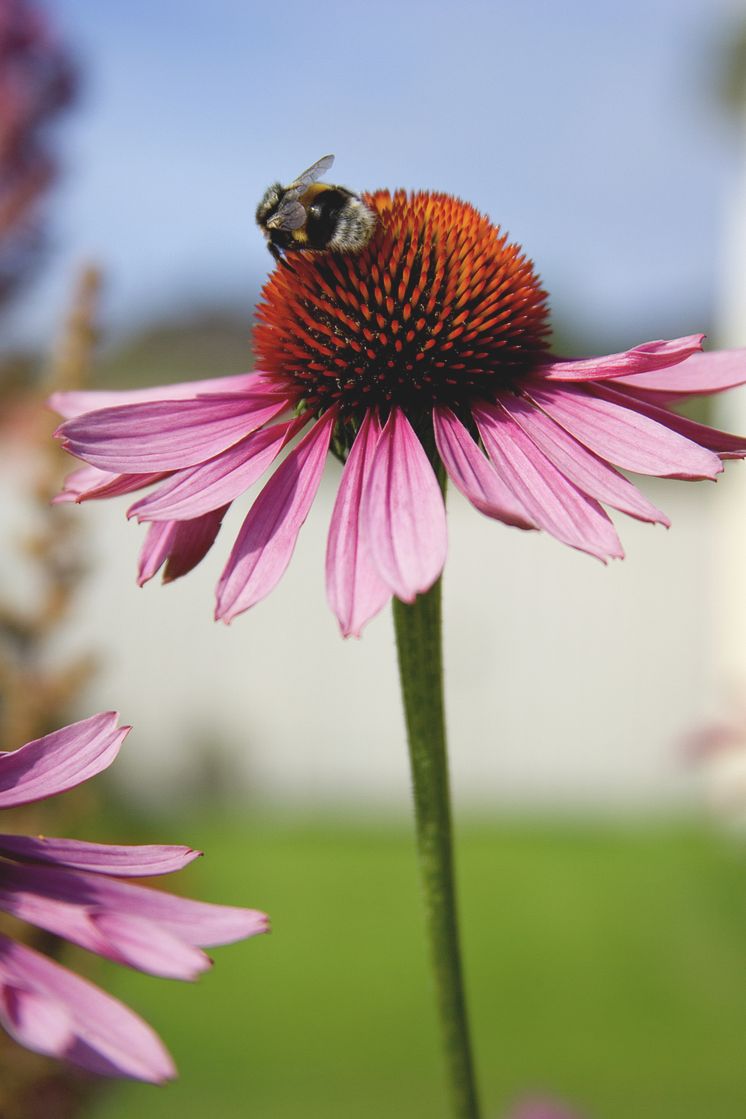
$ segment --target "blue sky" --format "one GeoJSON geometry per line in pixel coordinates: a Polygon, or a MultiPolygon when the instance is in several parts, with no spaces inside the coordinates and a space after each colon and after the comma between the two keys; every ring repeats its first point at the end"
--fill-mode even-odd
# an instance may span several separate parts
{"type": "Polygon", "coordinates": [[[533,257],[551,294],[553,307],[595,338],[628,343],[708,325],[716,292],[722,205],[734,170],[733,135],[716,100],[715,83],[729,29],[746,8],[732,0],[591,0],[451,3],[428,0],[330,3],[150,0],[103,4],[94,0],[58,0],[51,6],[58,26],[79,57],[85,84],[75,113],[58,135],[65,173],[52,210],[53,249],[45,274],[27,293],[16,328],[43,340],[64,311],[66,286],[78,261],[94,257],[107,271],[106,323],[114,333],[150,316],[189,305],[227,301],[246,308],[271,262],[252,218],[256,202],[270,179],[287,179],[328,151],[336,153],[335,179],[355,189],[404,186],[440,188],[468,198],[508,229],[533,257]]]}

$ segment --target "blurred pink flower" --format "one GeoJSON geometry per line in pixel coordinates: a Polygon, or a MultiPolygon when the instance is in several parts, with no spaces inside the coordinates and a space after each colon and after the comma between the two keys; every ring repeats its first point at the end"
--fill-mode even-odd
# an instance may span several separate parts
{"type": "Polygon", "coordinates": [[[49,124],[71,100],[75,83],[71,63],[54,37],[43,10],[28,0],[0,0],[0,301],[17,284],[32,264],[40,245],[38,204],[54,177],[55,163],[49,149],[47,133],[49,124]]]}
{"type": "Polygon", "coordinates": [[[746,455],[746,440],[686,419],[668,407],[674,399],[746,383],[746,351],[701,354],[702,335],[642,344],[626,352],[574,361],[547,354],[547,300],[529,259],[471,206],[444,195],[380,192],[365,199],[379,213],[378,229],[361,253],[295,253],[272,272],[259,307],[254,343],[262,372],[133,393],[59,393],[51,403],[67,420],[57,432],[67,450],[89,464],[70,477],[63,499],[82,501],[156,487],[128,511],[151,525],[140,560],[139,582],[146,582],[165,564],[166,581],[192,569],[212,546],[228,506],[256,482],[304,428],[308,430],[267,481],[246,517],[218,585],[216,617],[227,622],[268,595],[283,575],[315,496],[329,450],[345,463],[330,526],[326,562],[327,597],[345,635],[357,635],[394,594],[408,603],[435,583],[446,561],[445,507],[436,471],[443,472],[480,512],[519,529],[543,529],[561,542],[604,560],[624,554],[604,504],[646,522],[670,523],[616,467],[642,474],[688,479],[713,479],[723,470],[722,459],[746,455]]]}
{"type": "MultiPolygon", "coordinates": [[[[192,980],[212,964],[200,947],[224,944],[267,931],[267,917],[258,911],[197,902],[118,880],[170,873],[192,862],[201,853],[182,846],[110,846],[74,840],[0,834],[0,909],[104,957],[157,976],[192,980]]],[[[175,1075],[174,1063],[158,1037],[144,1021],[115,999],[32,948],[0,935],[0,1022],[17,1041],[35,1051],[67,1060],[97,1074],[161,1082],[175,1075]]],[[[109,767],[130,727],[118,728],[116,713],[97,714],[27,744],[14,752],[0,754],[0,809],[41,800],[69,789],[109,767]]]]}
{"type": "Polygon", "coordinates": [[[531,1100],[527,1100],[518,1105],[515,1109],[510,1111],[507,1119],[579,1119],[577,1113],[568,1111],[550,1099],[539,1098],[531,1100]]]}
{"type": "Polygon", "coordinates": [[[688,761],[697,765],[704,783],[704,792],[710,808],[723,823],[742,833],[746,824],[746,705],[742,695],[736,693],[731,698],[729,715],[717,721],[703,725],[688,734],[682,743],[684,755],[688,761]]]}

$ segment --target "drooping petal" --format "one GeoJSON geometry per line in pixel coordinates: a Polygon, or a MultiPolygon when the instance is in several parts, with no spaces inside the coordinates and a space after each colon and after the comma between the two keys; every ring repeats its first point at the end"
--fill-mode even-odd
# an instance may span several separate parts
{"type": "Polygon", "coordinates": [[[391,592],[381,578],[371,558],[370,549],[363,532],[361,512],[362,496],[371,460],[380,435],[380,422],[376,413],[371,410],[366,413],[352,446],[342,474],[329,529],[326,557],[326,584],[328,601],[339,622],[343,635],[359,637],[365,624],[381,610],[391,596],[391,592]]]}
{"type": "Polygon", "coordinates": [[[90,500],[95,500],[126,495],[135,492],[148,486],[159,482],[168,475],[161,472],[145,474],[111,474],[108,481],[103,482],[94,487],[79,494],[76,500],[80,503],[90,500]]]}
{"type": "Polygon", "coordinates": [[[161,1041],[146,1023],[121,1003],[36,951],[0,935],[0,1019],[7,1030],[28,1048],[69,1061],[99,1075],[125,1077],[159,1083],[175,1077],[175,1067],[161,1041]]]}
{"type": "Polygon", "coordinates": [[[582,491],[597,500],[640,520],[670,525],[669,519],[640,493],[629,481],[596,455],[589,451],[563,428],[542,411],[532,405],[524,398],[505,393],[499,396],[500,403],[533,441],[564,475],[582,491]]]}
{"type": "Polygon", "coordinates": [[[449,408],[437,406],[433,412],[435,438],[439,453],[450,479],[475,507],[487,515],[510,525],[524,529],[532,529],[536,527],[524,508],[479,448],[467,429],[449,408]]]}
{"type": "Polygon", "coordinates": [[[740,458],[746,456],[746,437],[733,434],[699,423],[652,402],[651,397],[647,394],[626,388],[613,389],[607,386],[595,385],[589,390],[596,395],[631,409],[658,422],[695,443],[716,453],[723,459],[740,458]]]}
{"type": "Polygon", "coordinates": [[[0,980],[0,1021],[19,1044],[49,1056],[62,1056],[73,1041],[74,1033],[70,1014],[61,1004],[47,997],[0,980]]]}
{"type": "Polygon", "coordinates": [[[107,485],[113,480],[121,476],[112,472],[102,471],[95,467],[85,465],[71,472],[65,477],[61,492],[53,498],[53,504],[77,502],[81,499],[82,495],[99,487],[107,485]]]}
{"type": "Polygon", "coordinates": [[[664,370],[633,374],[620,379],[620,384],[654,393],[661,393],[673,398],[689,395],[704,395],[723,391],[746,383],[746,349],[735,349],[696,353],[680,364],[664,370]]]}
{"type": "Polygon", "coordinates": [[[98,874],[63,868],[5,862],[0,864],[0,908],[101,954],[117,958],[117,946],[103,943],[91,924],[91,917],[98,914],[119,915],[152,923],[151,937],[157,937],[161,930],[195,947],[225,944],[268,931],[268,921],[265,914],[255,910],[205,903],[121,881],[98,874]]]}
{"type": "Polygon", "coordinates": [[[447,535],[444,502],[436,476],[419,439],[401,409],[393,407],[373,453],[363,496],[363,525],[374,562],[382,578],[394,594],[404,602],[413,602],[416,596],[430,588],[442,572],[446,557],[447,535]]]}
{"type": "Polygon", "coordinates": [[[181,869],[200,856],[201,852],[185,846],[157,845],[111,845],[59,838],[0,834],[0,855],[12,859],[49,864],[121,877],[143,877],[167,874],[181,869]]]}
{"type": "MultiPolygon", "coordinates": [[[[209,961],[193,944],[162,923],[141,915],[136,909],[137,895],[131,898],[131,909],[126,908],[126,897],[106,896],[106,884],[116,884],[103,877],[92,879],[100,885],[99,891],[91,886],[91,876],[57,868],[52,870],[35,866],[0,863],[0,909],[16,917],[113,961],[160,977],[190,980],[209,967],[209,961]]],[[[136,888],[124,885],[126,891],[136,888]]]]}
{"type": "Polygon", "coordinates": [[[669,427],[650,419],[639,412],[591,394],[585,389],[568,386],[543,388],[534,383],[526,387],[532,399],[580,442],[603,458],[623,468],[644,474],[691,479],[713,478],[724,469],[717,455],[678,434],[669,427]]]}
{"type": "Polygon", "coordinates": [[[537,525],[564,543],[602,559],[623,557],[623,550],[610,520],[598,502],[584,494],[557,469],[505,410],[498,406],[479,405],[474,407],[473,412],[485,448],[503,479],[525,506],[537,525]]]}
{"type": "Polygon", "coordinates": [[[254,502],[243,524],[217,588],[216,618],[228,622],[264,598],[280,580],[291,558],[299,531],[307,516],[319,485],[336,418],[336,411],[333,407],[323,415],[305,437],[280,465],[254,502]]]}
{"type": "Polygon", "coordinates": [[[62,423],[56,434],[71,454],[100,469],[127,474],[182,469],[212,458],[276,416],[288,406],[287,398],[255,394],[209,395],[195,399],[149,402],[99,410],[62,423]]]}
{"type": "Polygon", "coordinates": [[[119,474],[86,466],[73,472],[65,478],[62,491],[53,498],[53,504],[72,502],[81,503],[88,500],[101,499],[129,494],[161,480],[166,476],[163,472],[146,474],[119,474]]]}
{"type": "Polygon", "coordinates": [[[50,408],[65,418],[72,418],[101,409],[153,401],[188,399],[204,394],[218,394],[239,392],[268,391],[269,387],[265,375],[256,372],[191,381],[131,390],[109,391],[77,391],[57,392],[50,396],[48,403],[50,408]]]}
{"type": "Polygon", "coordinates": [[[163,583],[171,582],[189,572],[205,557],[215,540],[228,507],[226,506],[191,520],[154,522],[150,526],[139,557],[137,582],[141,587],[154,576],[165,563],[163,583]]]}
{"type": "MultiPolygon", "coordinates": [[[[155,922],[125,913],[112,913],[105,910],[89,914],[89,926],[99,935],[83,945],[81,938],[75,941],[92,951],[121,964],[159,978],[193,981],[213,966],[210,958],[199,948],[181,939],[155,922]]],[[[66,931],[64,922],[56,934],[72,941],[77,939],[66,931]]]]}
{"type": "Polygon", "coordinates": [[[544,380],[578,382],[626,376],[664,368],[682,362],[700,350],[704,335],[697,334],[672,340],[658,340],[644,343],[625,352],[581,359],[554,359],[533,369],[531,375],[544,380]]]}
{"type": "Polygon", "coordinates": [[[303,426],[306,421],[304,417],[286,423],[282,423],[260,429],[208,461],[172,475],[170,480],[153,493],[134,504],[128,511],[128,516],[136,516],[140,520],[154,521],[191,519],[230,503],[253,484],[271,464],[283,448],[303,426]]]}
{"type": "Polygon", "coordinates": [[[117,727],[118,715],[114,711],[95,715],[32,741],[12,752],[0,754],[0,809],[28,803],[60,793],[78,785],[108,767],[115,758],[130,727],[117,727]]]}
{"type": "Polygon", "coordinates": [[[137,584],[143,586],[156,575],[168,558],[170,551],[171,544],[178,527],[176,521],[150,524],[138,560],[137,584]]]}

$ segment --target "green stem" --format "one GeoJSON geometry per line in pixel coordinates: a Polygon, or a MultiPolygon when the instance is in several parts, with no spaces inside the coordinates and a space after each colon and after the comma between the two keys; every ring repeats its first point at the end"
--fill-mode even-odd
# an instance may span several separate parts
{"type": "Polygon", "coordinates": [[[441,580],[409,606],[395,598],[393,606],[401,685],[410,753],[420,870],[425,903],[425,915],[433,967],[453,1119],[479,1119],[479,1109],[471,1051],[458,934],[443,690],[441,615],[441,580]]]}

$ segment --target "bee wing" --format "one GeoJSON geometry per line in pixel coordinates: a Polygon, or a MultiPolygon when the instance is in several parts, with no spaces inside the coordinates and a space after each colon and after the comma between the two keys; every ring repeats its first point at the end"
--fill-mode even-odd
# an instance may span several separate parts
{"type": "Polygon", "coordinates": [[[324,173],[330,169],[334,162],[334,155],[326,155],[319,160],[299,175],[297,179],[287,187],[287,191],[297,191],[298,195],[302,194],[310,185],[321,177],[324,173]]]}
{"type": "Polygon", "coordinates": [[[301,228],[306,222],[306,212],[296,195],[290,197],[286,195],[282,200],[275,213],[267,223],[267,227],[291,231],[301,228]]]}

